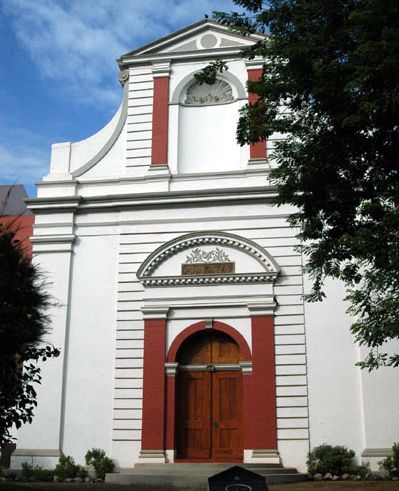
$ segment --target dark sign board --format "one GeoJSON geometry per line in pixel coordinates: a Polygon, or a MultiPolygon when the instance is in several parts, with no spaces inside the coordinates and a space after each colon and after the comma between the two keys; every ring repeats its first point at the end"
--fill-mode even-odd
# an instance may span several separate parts
{"type": "Polygon", "coordinates": [[[226,470],[212,476],[208,480],[208,491],[268,491],[268,486],[267,488],[265,477],[239,466],[234,466],[226,470]]]}
{"type": "Polygon", "coordinates": [[[219,263],[215,262],[213,263],[188,263],[182,264],[182,275],[185,276],[210,275],[229,274],[234,273],[235,269],[235,262],[227,262],[219,263]]]}

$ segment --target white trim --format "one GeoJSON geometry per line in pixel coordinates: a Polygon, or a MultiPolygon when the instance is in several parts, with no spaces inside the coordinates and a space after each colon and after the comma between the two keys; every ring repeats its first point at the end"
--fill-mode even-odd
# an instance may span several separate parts
{"type": "Polygon", "coordinates": [[[169,307],[165,306],[142,306],[141,310],[143,314],[143,319],[167,319],[167,316],[169,311],[169,307]]]}
{"type": "Polygon", "coordinates": [[[273,297],[271,296],[268,302],[251,302],[247,304],[250,316],[273,315],[274,311],[276,307],[276,302],[275,302],[273,297]]]}
{"type": "Polygon", "coordinates": [[[212,372],[221,371],[242,371],[241,362],[237,364],[216,364],[212,363],[206,364],[193,364],[179,365],[178,370],[181,371],[208,371],[212,372]]]}
{"type": "Polygon", "coordinates": [[[265,60],[261,57],[258,56],[253,59],[249,60],[245,60],[245,64],[248,70],[264,69],[263,68],[265,60]]]}
{"type": "Polygon", "coordinates": [[[252,372],[252,361],[240,361],[239,364],[241,367],[242,373],[245,374],[251,374],[252,372]]]}
{"type": "Polygon", "coordinates": [[[253,463],[276,464],[281,464],[280,456],[277,449],[257,449],[253,450],[244,450],[244,463],[253,463]]]}
{"type": "MultiPolygon", "coordinates": [[[[135,59],[147,53],[152,53],[156,56],[162,54],[156,52],[166,47],[170,47],[174,44],[180,43],[189,37],[201,33],[201,31],[214,31],[244,40],[253,41],[254,45],[257,41],[265,39],[265,36],[258,34],[253,34],[245,37],[231,32],[230,28],[211,19],[204,20],[200,21],[168,35],[125,54],[118,61],[119,65],[123,65],[130,61],[131,58],[135,59]]],[[[169,51],[167,54],[171,54],[169,51]]]]}
{"type": "Polygon", "coordinates": [[[171,69],[170,64],[170,60],[166,60],[162,62],[153,62],[151,67],[153,78],[168,77],[169,77],[171,69]]]}
{"type": "Polygon", "coordinates": [[[165,452],[164,450],[141,450],[138,457],[138,463],[166,463],[166,459],[165,452]]]}
{"type": "Polygon", "coordinates": [[[273,281],[277,275],[276,273],[255,273],[253,274],[238,274],[219,276],[179,277],[176,276],[166,277],[153,277],[140,279],[141,283],[147,287],[191,285],[205,285],[228,284],[268,283],[273,281]]]}
{"type": "Polygon", "coordinates": [[[18,449],[18,448],[12,452],[12,456],[15,457],[21,457],[25,456],[30,457],[60,457],[62,452],[58,449],[18,449]]]}
{"type": "Polygon", "coordinates": [[[178,366],[179,364],[176,362],[166,362],[165,365],[165,372],[166,376],[175,376],[177,372],[178,366]]]}
{"type": "Polygon", "coordinates": [[[377,457],[382,458],[393,455],[393,453],[392,448],[365,448],[361,454],[362,457],[377,457]]]}
{"type": "Polygon", "coordinates": [[[51,235],[53,236],[36,235],[31,237],[30,240],[32,244],[69,244],[73,243],[76,239],[76,236],[73,234],[69,235],[51,235]]]}

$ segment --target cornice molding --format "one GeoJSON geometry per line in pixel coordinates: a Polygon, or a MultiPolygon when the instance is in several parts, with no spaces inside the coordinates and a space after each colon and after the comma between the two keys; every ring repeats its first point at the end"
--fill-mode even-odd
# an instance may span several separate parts
{"type": "Polygon", "coordinates": [[[274,200],[278,196],[275,186],[263,186],[261,187],[223,188],[217,188],[193,191],[191,188],[186,191],[160,191],[145,193],[127,193],[90,196],[43,197],[26,200],[28,209],[37,214],[49,212],[69,212],[94,210],[99,211],[119,211],[136,207],[145,208],[160,206],[164,207],[180,205],[185,206],[192,204],[220,203],[221,204],[233,201],[237,203],[250,202],[259,202],[266,203],[274,200]]]}
{"type": "Polygon", "coordinates": [[[231,61],[236,60],[242,60],[241,51],[244,46],[242,47],[223,47],[183,52],[170,52],[151,54],[136,55],[134,56],[125,58],[119,65],[121,68],[126,67],[140,66],[159,61],[165,60],[169,60],[172,62],[187,62],[187,63],[199,61],[205,62],[213,60],[218,57],[231,61]]]}
{"type": "Polygon", "coordinates": [[[103,209],[114,208],[122,209],[122,208],[158,206],[186,205],[192,203],[209,203],[228,201],[240,202],[258,200],[264,202],[273,199],[277,196],[276,188],[271,186],[269,187],[262,186],[262,187],[216,189],[194,191],[190,189],[187,191],[169,191],[149,193],[124,194],[120,195],[106,195],[94,197],[87,197],[83,198],[79,208],[83,210],[103,208],[103,209]]]}
{"type": "Polygon", "coordinates": [[[171,71],[170,60],[167,59],[162,62],[153,62],[151,67],[153,78],[165,77],[169,77],[171,71]]]}
{"type": "Polygon", "coordinates": [[[73,234],[66,234],[64,235],[36,235],[32,236],[30,240],[32,244],[33,248],[33,254],[36,255],[44,253],[67,253],[69,254],[73,252],[74,244],[77,237],[73,234]]]}
{"type": "Polygon", "coordinates": [[[141,310],[143,314],[143,319],[167,319],[168,313],[170,308],[167,306],[142,306],[141,310]]]}
{"type": "MultiPolygon", "coordinates": [[[[150,52],[154,52],[154,50],[164,49],[164,48],[180,42],[189,36],[195,35],[207,30],[208,29],[224,34],[235,35],[231,31],[230,27],[211,19],[203,19],[185,27],[153,41],[143,46],[137,48],[121,56],[118,62],[122,62],[124,58],[150,52]]],[[[243,39],[252,40],[254,43],[259,40],[265,39],[265,35],[258,33],[254,33],[244,37],[238,34],[234,36],[243,39]]]]}
{"type": "Polygon", "coordinates": [[[68,235],[62,235],[40,236],[42,235],[36,236],[31,236],[30,240],[32,244],[71,244],[76,240],[76,236],[72,234],[68,235]]]}
{"type": "Polygon", "coordinates": [[[262,58],[258,56],[253,59],[249,60],[246,60],[245,63],[247,70],[254,70],[263,69],[264,64],[265,60],[262,58]]]}
{"type": "Polygon", "coordinates": [[[268,283],[271,283],[276,277],[278,273],[254,273],[252,274],[235,274],[231,275],[209,276],[187,277],[174,276],[156,277],[143,278],[141,281],[144,286],[149,287],[177,286],[186,285],[205,285],[228,284],[268,283]]]}
{"type": "Polygon", "coordinates": [[[46,197],[27,199],[25,201],[28,209],[37,214],[44,210],[45,211],[51,210],[57,211],[74,212],[78,207],[82,199],[81,196],[66,196],[62,197],[46,197]]]}
{"type": "Polygon", "coordinates": [[[249,311],[249,313],[251,317],[256,316],[264,316],[273,315],[275,309],[277,305],[273,297],[270,297],[267,302],[252,302],[247,304],[247,307],[249,311]]]}
{"type": "Polygon", "coordinates": [[[381,458],[393,455],[393,453],[392,448],[365,448],[361,454],[362,457],[376,457],[381,458]]]}
{"type": "MultiPolygon", "coordinates": [[[[150,167],[158,167],[154,165],[148,165],[148,175],[132,176],[122,177],[124,176],[101,178],[87,178],[83,177],[78,180],[67,181],[63,180],[39,181],[35,183],[38,186],[45,188],[54,188],[61,186],[83,184],[86,186],[93,186],[105,185],[113,183],[141,183],[146,181],[152,177],[150,171],[155,170],[150,167]]],[[[257,174],[257,175],[267,177],[270,171],[270,163],[268,168],[248,168],[237,170],[218,172],[209,172],[187,173],[181,174],[168,172],[168,176],[175,181],[200,180],[235,178],[243,178],[257,174]]],[[[159,165],[159,167],[168,167],[165,165],[159,165]]],[[[266,160],[261,159],[263,163],[266,160]]]]}

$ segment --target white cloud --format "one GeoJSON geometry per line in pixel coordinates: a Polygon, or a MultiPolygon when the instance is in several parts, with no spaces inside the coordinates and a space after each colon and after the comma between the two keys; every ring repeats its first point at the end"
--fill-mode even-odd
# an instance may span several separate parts
{"type": "Polygon", "coordinates": [[[27,51],[44,77],[57,82],[58,91],[74,97],[77,104],[108,104],[115,107],[120,97],[120,91],[117,80],[118,69],[115,60],[123,54],[195,21],[201,20],[205,14],[211,14],[213,9],[228,10],[233,6],[231,0],[150,0],[71,0],[3,0],[3,7],[19,42],[27,51]]]}
{"type": "Polygon", "coordinates": [[[49,168],[49,151],[44,151],[36,146],[24,145],[20,145],[12,147],[0,142],[0,181],[10,183],[19,183],[26,184],[39,181],[43,175],[48,174],[49,168]]]}

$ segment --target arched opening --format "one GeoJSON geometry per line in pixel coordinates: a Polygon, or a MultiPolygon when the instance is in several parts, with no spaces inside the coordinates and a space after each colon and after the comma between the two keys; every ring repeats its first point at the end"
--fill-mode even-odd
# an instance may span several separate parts
{"type": "Polygon", "coordinates": [[[178,173],[183,174],[187,173],[218,172],[232,171],[245,168],[249,158],[249,146],[240,147],[235,140],[236,126],[241,108],[247,101],[247,95],[244,87],[239,79],[229,71],[219,75],[213,85],[199,84],[191,73],[184,77],[176,87],[171,97],[170,112],[171,121],[175,121],[177,128],[176,137],[169,140],[169,152],[178,173]]]}
{"type": "Polygon", "coordinates": [[[181,346],[178,351],[176,360],[179,364],[176,392],[176,450],[178,459],[199,459],[219,461],[243,460],[243,415],[242,374],[240,362],[244,359],[239,346],[228,334],[212,329],[205,329],[190,336],[181,346]]]}

